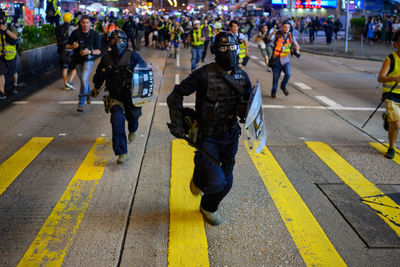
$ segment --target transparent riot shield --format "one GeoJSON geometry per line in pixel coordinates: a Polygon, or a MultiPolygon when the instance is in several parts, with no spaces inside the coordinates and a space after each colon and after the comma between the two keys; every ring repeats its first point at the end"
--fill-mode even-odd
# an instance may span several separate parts
{"type": "Polygon", "coordinates": [[[261,152],[266,144],[267,135],[266,131],[266,127],[262,107],[262,102],[260,84],[259,80],[257,80],[257,84],[253,88],[252,95],[251,93],[248,112],[245,123],[245,131],[248,139],[249,147],[253,152],[257,153],[261,152]]]}
{"type": "Polygon", "coordinates": [[[131,92],[131,96],[132,102],[135,106],[139,106],[151,101],[157,97],[158,90],[162,87],[164,79],[161,71],[157,65],[150,63],[145,66],[136,67],[133,72],[131,92]]]}

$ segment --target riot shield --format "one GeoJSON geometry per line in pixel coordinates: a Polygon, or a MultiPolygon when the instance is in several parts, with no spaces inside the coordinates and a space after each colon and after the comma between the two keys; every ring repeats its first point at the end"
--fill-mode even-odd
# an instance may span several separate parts
{"type": "Polygon", "coordinates": [[[151,101],[157,97],[156,92],[162,87],[163,81],[163,76],[161,71],[156,64],[149,63],[145,66],[135,67],[133,72],[131,92],[131,96],[132,102],[135,106],[139,106],[151,101]]]}
{"type": "Polygon", "coordinates": [[[260,84],[259,80],[257,80],[257,84],[253,87],[252,95],[251,93],[249,105],[248,112],[245,123],[245,130],[247,137],[250,149],[257,153],[261,152],[266,144],[267,133],[266,132],[266,127],[263,114],[260,84]]]}

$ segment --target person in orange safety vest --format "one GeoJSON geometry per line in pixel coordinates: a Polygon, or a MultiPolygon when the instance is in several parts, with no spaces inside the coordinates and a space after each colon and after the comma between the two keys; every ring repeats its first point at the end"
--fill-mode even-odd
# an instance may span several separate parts
{"type": "Polygon", "coordinates": [[[284,79],[281,83],[280,87],[283,92],[286,96],[290,94],[286,87],[291,75],[291,72],[289,60],[289,55],[293,46],[296,56],[299,56],[299,52],[300,48],[294,36],[289,32],[291,26],[289,21],[284,21],[281,28],[279,32],[275,30],[271,33],[269,37],[271,41],[275,43],[273,55],[269,61],[269,65],[272,69],[273,75],[273,81],[271,93],[271,97],[275,99],[281,71],[285,73],[284,79]]]}

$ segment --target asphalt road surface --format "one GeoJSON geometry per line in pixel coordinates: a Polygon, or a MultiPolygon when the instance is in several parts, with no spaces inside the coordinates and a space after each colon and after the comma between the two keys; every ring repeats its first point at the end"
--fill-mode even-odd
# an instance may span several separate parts
{"type": "MultiPolygon", "coordinates": [[[[156,78],[157,100],[143,106],[143,115],[134,141],[128,145],[130,160],[123,165],[117,165],[111,147],[111,127],[108,114],[104,112],[101,95],[85,106],[83,113],[76,112],[78,91],[64,91],[61,79],[48,84],[22,101],[15,102],[0,112],[0,266],[35,266],[51,264],[58,266],[326,266],[397,266],[400,261],[400,154],[391,161],[383,157],[387,135],[382,126],[383,105],[365,128],[360,128],[380,101],[380,90],[376,80],[381,62],[328,57],[303,53],[299,59],[292,58],[292,76],[286,97],[279,89],[277,99],[269,98],[273,74],[267,72],[259,50],[253,44],[250,48],[251,59],[245,68],[254,84],[260,79],[263,96],[263,107],[268,136],[267,145],[261,153],[255,155],[248,147],[245,138],[241,137],[234,172],[234,186],[218,210],[223,222],[218,228],[205,223],[198,210],[200,198],[190,194],[189,183],[193,169],[193,150],[184,142],[171,136],[166,125],[169,119],[165,98],[175,85],[190,74],[190,49],[181,49],[178,59],[169,58],[166,51],[145,48],[139,52],[144,59],[157,65],[163,72],[163,84],[156,78]]],[[[190,96],[184,99],[187,106],[193,106],[196,97],[190,96]]],[[[211,54],[207,58],[205,64],[214,60],[211,54]]],[[[73,83],[78,87],[77,77],[73,83]]]]}

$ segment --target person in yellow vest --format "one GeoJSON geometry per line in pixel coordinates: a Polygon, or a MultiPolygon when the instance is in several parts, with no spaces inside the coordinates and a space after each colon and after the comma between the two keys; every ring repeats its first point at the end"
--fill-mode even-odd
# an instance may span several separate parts
{"type": "Polygon", "coordinates": [[[7,14],[4,10],[0,10],[0,99],[6,99],[5,90],[5,75],[11,76],[13,80],[13,85],[12,94],[18,94],[17,84],[18,80],[17,67],[16,60],[17,62],[17,52],[16,43],[18,39],[18,33],[16,28],[10,24],[6,24],[7,18],[7,14]]]}
{"type": "Polygon", "coordinates": [[[274,30],[269,36],[270,40],[274,43],[274,50],[272,58],[269,61],[269,65],[272,69],[273,75],[273,81],[271,93],[271,98],[276,98],[276,94],[281,71],[283,71],[285,75],[281,83],[280,88],[287,97],[290,94],[286,87],[291,75],[291,72],[289,59],[289,55],[291,52],[291,48],[293,45],[297,55],[299,55],[300,48],[294,36],[289,32],[290,28],[290,21],[284,21],[281,28],[281,31],[274,30]]]}
{"type": "Polygon", "coordinates": [[[203,21],[203,25],[201,25],[202,37],[203,35],[205,39],[204,43],[204,47],[201,60],[202,60],[203,64],[206,56],[208,48],[210,41],[212,41],[214,34],[213,36],[213,31],[211,27],[208,23],[208,19],[206,17],[203,21]]]}
{"type": "Polygon", "coordinates": [[[384,127],[388,131],[389,143],[389,147],[385,155],[386,158],[393,159],[395,156],[395,150],[394,146],[397,138],[398,132],[400,125],[400,31],[397,31],[394,37],[394,46],[396,49],[396,51],[386,57],[381,68],[378,78],[378,82],[383,83],[382,88],[382,98],[385,99],[386,112],[383,116],[384,120],[385,120],[384,127]]]}
{"type": "Polygon", "coordinates": [[[170,53],[169,57],[172,58],[172,46],[174,49],[174,58],[176,59],[177,56],[179,52],[179,43],[180,45],[181,36],[184,31],[178,21],[174,21],[174,23],[169,33],[170,35],[170,45],[171,43],[170,53]]]}
{"type": "Polygon", "coordinates": [[[199,20],[195,20],[193,24],[193,28],[190,32],[189,36],[192,49],[191,51],[192,55],[191,62],[191,70],[192,72],[196,69],[197,65],[201,58],[203,51],[205,38],[202,34],[202,32],[200,28],[200,22],[199,20]]]}

